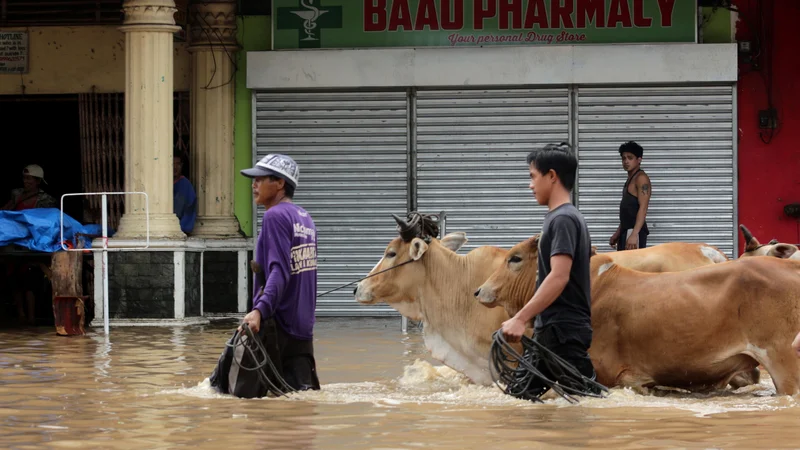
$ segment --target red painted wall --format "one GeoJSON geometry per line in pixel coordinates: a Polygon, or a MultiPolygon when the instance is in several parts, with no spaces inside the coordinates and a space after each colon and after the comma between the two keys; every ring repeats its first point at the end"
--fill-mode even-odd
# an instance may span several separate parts
{"type": "MultiPolygon", "coordinates": [[[[800,243],[800,223],[784,215],[783,206],[800,200],[800,0],[739,0],[734,3],[741,12],[737,26],[737,40],[761,41],[759,48],[753,47],[753,52],[759,54],[755,68],[740,59],[740,72],[738,92],[738,115],[739,131],[738,166],[739,224],[745,224],[762,243],[774,238],[782,242],[800,243]],[[778,113],[779,126],[768,145],[761,140],[769,140],[771,130],[761,130],[758,125],[758,111],[768,107],[768,88],[770,77],[772,84],[772,102],[778,113]],[[761,15],[757,3],[761,3],[761,15]]],[[[740,252],[744,245],[740,241],[740,252]]]]}

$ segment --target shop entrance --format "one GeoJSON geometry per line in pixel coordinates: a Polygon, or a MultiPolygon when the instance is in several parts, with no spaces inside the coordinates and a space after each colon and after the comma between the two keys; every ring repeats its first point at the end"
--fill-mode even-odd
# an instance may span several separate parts
{"type": "MultiPolygon", "coordinates": [[[[78,95],[37,95],[35,96],[0,96],[0,121],[3,131],[2,154],[3,164],[0,164],[0,200],[4,205],[10,198],[11,190],[22,187],[22,172],[24,167],[31,164],[39,164],[43,169],[46,183],[43,187],[45,191],[59,201],[62,194],[70,192],[81,192],[81,151],[78,95]]],[[[78,220],[82,220],[82,208],[80,204],[67,204],[64,211],[78,220]]]]}

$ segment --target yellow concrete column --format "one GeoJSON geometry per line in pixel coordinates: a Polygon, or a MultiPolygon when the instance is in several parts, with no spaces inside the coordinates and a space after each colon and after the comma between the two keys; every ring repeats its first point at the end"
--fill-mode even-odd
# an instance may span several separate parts
{"type": "MultiPolygon", "coordinates": [[[[150,236],[156,239],[185,239],[173,210],[173,33],[179,30],[172,15],[176,12],[174,0],[125,0],[123,7],[125,18],[121,29],[126,37],[125,134],[125,191],[142,191],[148,193],[149,201],[150,236]]],[[[140,196],[126,196],[125,213],[122,217],[115,238],[141,238],[145,236],[145,216],[144,199],[140,196]]]]}
{"type": "Polygon", "coordinates": [[[239,224],[234,214],[234,105],[235,53],[238,49],[236,37],[236,0],[210,0],[190,5],[190,50],[192,54],[193,81],[191,88],[191,102],[192,138],[191,143],[192,181],[196,188],[198,199],[198,215],[192,235],[205,238],[221,238],[239,236],[239,224]]]}

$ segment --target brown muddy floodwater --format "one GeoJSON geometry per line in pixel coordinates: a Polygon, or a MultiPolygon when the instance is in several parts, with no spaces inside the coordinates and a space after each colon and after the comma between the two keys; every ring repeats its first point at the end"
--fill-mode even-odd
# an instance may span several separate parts
{"type": "Polygon", "coordinates": [[[342,448],[349,449],[466,448],[495,449],[588,447],[611,448],[798,448],[800,408],[793,397],[777,397],[767,376],[760,385],[722,394],[692,395],[672,392],[646,396],[615,388],[609,398],[585,400],[576,406],[559,399],[538,405],[510,398],[494,387],[479,387],[427,358],[419,328],[401,334],[399,319],[319,320],[315,344],[322,391],[292,395],[290,399],[243,400],[215,394],[206,382],[235,323],[170,328],[112,327],[108,342],[100,327],[84,337],[57,337],[52,328],[0,330],[0,448],[285,448],[289,449],[342,448]]]}

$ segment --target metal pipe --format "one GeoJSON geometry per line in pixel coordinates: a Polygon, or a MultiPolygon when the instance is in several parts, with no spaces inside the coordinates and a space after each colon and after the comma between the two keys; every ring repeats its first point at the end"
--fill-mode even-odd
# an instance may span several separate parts
{"type": "Polygon", "coordinates": [[[150,248],[149,197],[146,192],[134,191],[136,192],[93,192],[73,193],[63,194],[61,197],[60,220],[60,226],[61,248],[66,251],[86,251],[82,248],[75,248],[71,249],[67,248],[64,242],[64,198],[74,196],[100,196],[102,200],[102,249],[90,248],[91,251],[102,251],[102,259],[101,270],[103,286],[103,305],[104,329],[107,337],[109,333],[108,280],[108,251],[117,251],[146,250],[150,248]],[[146,221],[146,242],[144,247],[139,246],[133,247],[118,247],[111,250],[108,246],[108,222],[107,195],[130,195],[132,194],[144,196],[145,202],[145,206],[144,210],[146,221]]]}
{"type": "Polygon", "coordinates": [[[204,315],[204,251],[201,251],[200,254],[200,316],[203,317],[204,315]]]}
{"type": "Polygon", "coordinates": [[[103,283],[104,327],[105,335],[109,335],[109,318],[108,267],[108,239],[107,206],[107,194],[103,193],[102,196],[102,239],[103,243],[102,264],[103,283]]]}

